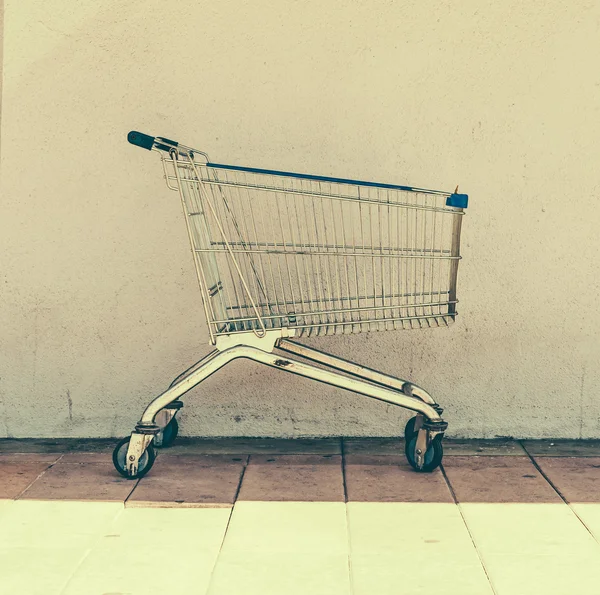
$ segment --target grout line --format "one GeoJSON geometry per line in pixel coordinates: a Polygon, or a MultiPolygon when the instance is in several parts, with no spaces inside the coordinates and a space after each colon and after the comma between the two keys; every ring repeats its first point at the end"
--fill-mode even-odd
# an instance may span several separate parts
{"type": "Polygon", "coordinates": [[[20,500],[25,494],[33,485],[37,481],[50,469],[56,464],[63,458],[65,453],[62,453],[56,460],[50,464],[30,483],[20,492],[14,500],[20,500]]]}
{"type": "Polygon", "coordinates": [[[221,543],[214,562],[206,588],[205,595],[209,593],[211,589],[215,571],[229,530],[234,510],[242,485],[246,470],[250,462],[252,455],[248,453],[245,464],[243,464],[242,470],[235,495],[233,501],[221,543]]]}
{"type": "Polygon", "coordinates": [[[484,562],[483,557],[477,545],[466,520],[461,505],[458,500],[454,489],[447,475],[444,467],[440,463],[440,470],[446,482],[455,504],[461,516],[464,525],[468,533],[479,560],[482,568],[485,574],[491,589],[494,595],[498,595],[484,562]]]}
{"type": "Polygon", "coordinates": [[[600,545],[600,541],[574,509],[566,498],[543,470],[535,459],[529,452],[521,441],[519,441],[531,462],[536,469],[562,500],[569,508],[574,515],[591,535],[598,545],[600,545]]]}
{"type": "Polygon", "coordinates": [[[125,509],[127,507],[127,503],[130,498],[139,485],[143,478],[143,477],[136,480],[131,490],[126,497],[123,502],[123,505],[125,509]]]}
{"type": "Polygon", "coordinates": [[[352,553],[350,529],[350,525],[348,503],[348,494],[346,478],[346,462],[345,441],[342,436],[340,439],[341,463],[342,479],[344,495],[345,517],[346,521],[347,541],[347,548],[348,572],[350,591],[351,595],[355,592],[353,581],[352,564],[352,553]]]}
{"type": "Polygon", "coordinates": [[[345,472],[346,462],[345,455],[346,457],[345,448],[345,442],[343,437],[341,438],[340,447],[341,460],[342,470],[342,477],[344,496],[344,502],[348,504],[348,496],[346,478],[345,472]]]}

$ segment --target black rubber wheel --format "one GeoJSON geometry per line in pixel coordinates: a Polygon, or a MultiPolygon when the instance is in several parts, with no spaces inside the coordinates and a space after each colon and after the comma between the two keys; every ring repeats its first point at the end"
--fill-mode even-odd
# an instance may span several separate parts
{"type": "Polygon", "coordinates": [[[126,458],[130,440],[130,437],[126,437],[118,443],[113,452],[113,463],[117,471],[124,477],[128,479],[138,479],[146,475],[153,465],[156,457],[155,450],[152,444],[150,444],[138,462],[138,468],[137,473],[133,475],[129,475],[126,469],[126,458]]]}
{"type": "Polygon", "coordinates": [[[441,464],[443,456],[443,450],[442,441],[443,435],[439,434],[432,440],[425,454],[423,467],[419,469],[416,463],[415,452],[414,454],[417,438],[417,434],[414,434],[411,439],[406,441],[405,452],[409,464],[417,471],[427,473],[434,471],[441,464]]]}
{"type": "Polygon", "coordinates": [[[167,425],[163,428],[162,433],[162,440],[160,448],[166,448],[172,446],[178,434],[178,422],[174,416],[167,425]]]}
{"type": "Polygon", "coordinates": [[[405,427],[404,434],[405,440],[407,444],[417,432],[415,429],[416,417],[416,416],[409,419],[405,427]]]}

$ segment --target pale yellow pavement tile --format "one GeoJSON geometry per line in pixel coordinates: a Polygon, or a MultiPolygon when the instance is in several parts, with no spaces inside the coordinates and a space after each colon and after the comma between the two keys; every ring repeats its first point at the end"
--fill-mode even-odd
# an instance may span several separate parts
{"type": "Polygon", "coordinates": [[[409,563],[410,558],[406,560],[399,560],[397,556],[386,554],[352,557],[351,567],[352,577],[353,595],[432,595],[493,595],[493,591],[480,564],[457,564],[441,561],[434,557],[430,561],[422,557],[418,563],[409,563]]]}
{"type": "Polygon", "coordinates": [[[600,542],[600,503],[582,503],[578,504],[572,504],[571,507],[581,519],[592,533],[598,542],[600,542]]]}
{"type": "Polygon", "coordinates": [[[323,554],[347,554],[347,537],[345,504],[341,502],[248,502],[244,501],[236,503],[223,548],[223,552],[265,552],[323,554]]]}
{"type": "Polygon", "coordinates": [[[597,586],[600,582],[600,546],[566,504],[521,504],[499,503],[495,504],[469,503],[461,506],[467,524],[478,548],[491,581],[498,595],[513,595],[539,593],[546,595],[558,595],[572,593],[574,588],[587,588],[589,593],[597,592],[597,586]]]}
{"type": "Polygon", "coordinates": [[[220,555],[207,595],[351,595],[347,554],[301,553],[250,552],[244,553],[225,553],[220,555]]]}
{"type": "Polygon", "coordinates": [[[231,509],[217,508],[189,509],[135,508],[125,510],[118,518],[108,532],[97,543],[70,580],[64,591],[64,595],[104,595],[108,593],[126,593],[130,595],[157,593],[189,595],[205,593],[223,540],[231,509]]]}
{"type": "Polygon", "coordinates": [[[224,544],[216,565],[209,591],[210,595],[242,594],[247,595],[350,595],[350,584],[348,562],[348,543],[346,523],[345,504],[338,502],[238,502],[235,507],[224,544]]]}
{"type": "Polygon", "coordinates": [[[0,499],[0,519],[8,514],[11,509],[13,504],[14,504],[14,500],[10,499],[0,499]]]}
{"type": "Polygon", "coordinates": [[[485,564],[491,580],[498,595],[571,595],[578,593],[597,594],[600,590],[600,558],[589,554],[583,555],[571,555],[566,550],[563,556],[533,555],[493,555],[485,556],[485,564]]]}
{"type": "Polygon", "coordinates": [[[456,505],[444,503],[387,503],[362,502],[348,504],[351,562],[351,567],[354,591],[356,595],[376,594],[380,595],[421,594],[430,593],[454,595],[479,595],[492,594],[492,590],[471,539],[456,505]],[[435,580],[435,590],[432,584],[435,576],[441,576],[444,580],[435,580]]]}
{"type": "Polygon", "coordinates": [[[223,508],[181,509],[151,508],[133,508],[124,510],[86,558],[68,585],[65,594],[79,594],[87,587],[89,594],[166,592],[173,593],[204,593],[224,537],[231,510],[223,508]],[[177,567],[186,569],[185,573],[177,573],[177,581],[172,572],[156,573],[157,568],[165,567],[167,560],[176,560],[177,567]]]}
{"type": "Polygon", "coordinates": [[[90,548],[123,509],[123,504],[89,502],[29,501],[17,501],[0,507],[0,595],[58,595],[90,548]]]}
{"type": "Polygon", "coordinates": [[[84,556],[86,551],[85,547],[62,547],[54,550],[51,542],[45,547],[0,547],[0,595],[60,595],[63,587],[84,556]]]}
{"type": "Polygon", "coordinates": [[[20,500],[14,502],[2,520],[2,529],[0,533],[0,548],[39,547],[44,548],[49,547],[53,549],[86,547],[101,535],[123,509],[123,503],[46,501],[20,500]]]}
{"type": "Polygon", "coordinates": [[[483,553],[491,554],[552,555],[559,557],[568,552],[574,553],[597,552],[600,556],[600,549],[594,539],[577,518],[573,512],[566,504],[530,503],[526,504],[518,503],[468,503],[461,506],[467,524],[477,545],[483,553]]]}

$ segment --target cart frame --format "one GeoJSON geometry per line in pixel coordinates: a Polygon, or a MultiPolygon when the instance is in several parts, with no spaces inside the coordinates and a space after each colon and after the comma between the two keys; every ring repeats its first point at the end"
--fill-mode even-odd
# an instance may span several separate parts
{"type": "MultiPolygon", "coordinates": [[[[167,446],[167,429],[173,429],[177,412],[182,406],[181,397],[234,359],[244,358],[413,411],[418,415],[410,420],[405,431],[407,458],[416,471],[432,471],[440,464],[442,455],[441,440],[448,424],[441,417],[443,410],[427,391],[413,383],[306,346],[291,339],[313,332],[359,332],[376,328],[412,328],[415,319],[420,327],[449,325],[456,317],[456,287],[462,216],[467,204],[467,195],[396,186],[211,164],[206,153],[164,138],[129,132],[129,143],[160,153],[167,187],[180,193],[213,351],[177,377],[165,391],[150,402],[131,435],[118,444],[113,456],[116,468],[124,477],[137,478],[148,472],[154,460],[154,446],[167,446]],[[236,243],[227,234],[213,197],[206,192],[204,205],[195,207],[205,210],[200,227],[191,218],[190,199],[184,188],[191,186],[200,193],[204,183],[211,183],[221,192],[226,185],[306,196],[306,191],[262,185],[208,179],[196,163],[198,156],[204,160],[204,166],[260,176],[273,175],[313,180],[323,183],[354,185],[397,191],[426,193],[445,200],[444,207],[429,206],[415,207],[407,203],[391,203],[393,207],[405,209],[414,208],[431,211],[431,222],[438,213],[452,214],[452,226],[445,231],[451,244],[448,249],[437,248],[435,229],[429,250],[421,249],[423,288],[420,304],[416,298],[405,297],[406,306],[397,295],[381,289],[387,270],[383,268],[377,282],[373,273],[373,294],[382,293],[382,306],[374,300],[365,302],[368,288],[365,280],[365,297],[338,297],[332,308],[322,299],[317,320],[309,300],[287,297],[282,285],[283,296],[269,302],[267,276],[258,272],[265,254],[290,261],[290,256],[298,261],[309,251],[312,259],[326,251],[326,257],[339,257],[340,244],[302,244],[302,252],[295,241],[291,252],[291,242],[259,241],[255,226],[255,241],[244,239],[234,219],[234,226],[241,241],[236,243]],[[215,252],[222,252],[239,285],[234,305],[227,301],[215,252]],[[447,287],[434,275],[435,266],[448,265],[447,287]],[[429,269],[431,273],[431,290],[427,292],[424,285],[429,285],[429,269]],[[204,221],[213,216],[213,229],[204,221]],[[439,286],[435,302],[434,277],[439,286]],[[286,316],[282,308],[297,309],[286,316]],[[248,271],[255,276],[253,288],[248,271]]],[[[416,258],[407,248],[381,247],[378,252],[366,250],[363,234],[363,250],[354,257],[416,258]]],[[[338,195],[330,192],[324,196],[338,200],[338,195]]],[[[299,288],[304,283],[298,265],[299,288]]],[[[231,215],[232,207],[225,201],[225,208],[231,215]]],[[[361,194],[353,200],[362,206],[361,194]]],[[[415,270],[414,279],[420,283],[420,275],[415,270]]],[[[429,238],[424,230],[419,238],[429,238]]],[[[359,292],[359,277],[357,272],[356,287],[359,292]]]]}

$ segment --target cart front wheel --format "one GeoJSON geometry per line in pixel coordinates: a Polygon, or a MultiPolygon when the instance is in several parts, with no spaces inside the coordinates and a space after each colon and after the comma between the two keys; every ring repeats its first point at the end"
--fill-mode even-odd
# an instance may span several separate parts
{"type": "Polygon", "coordinates": [[[418,433],[414,433],[411,438],[406,441],[405,452],[408,462],[416,471],[428,473],[434,471],[441,464],[443,456],[442,435],[440,434],[434,437],[425,454],[423,467],[419,468],[417,464],[415,452],[418,433]]]}
{"type": "Polygon", "coordinates": [[[134,475],[130,475],[127,470],[126,462],[128,447],[129,447],[130,437],[126,437],[118,443],[113,452],[113,463],[117,471],[124,477],[128,479],[138,479],[144,476],[152,467],[156,457],[154,448],[151,443],[138,461],[138,470],[134,475]]]}
{"type": "Polygon", "coordinates": [[[407,444],[417,432],[415,429],[415,425],[417,417],[416,416],[409,419],[405,427],[404,433],[405,441],[407,444]]]}
{"type": "Polygon", "coordinates": [[[174,416],[162,430],[162,441],[160,445],[161,448],[166,448],[172,446],[178,434],[178,422],[174,416]]]}

